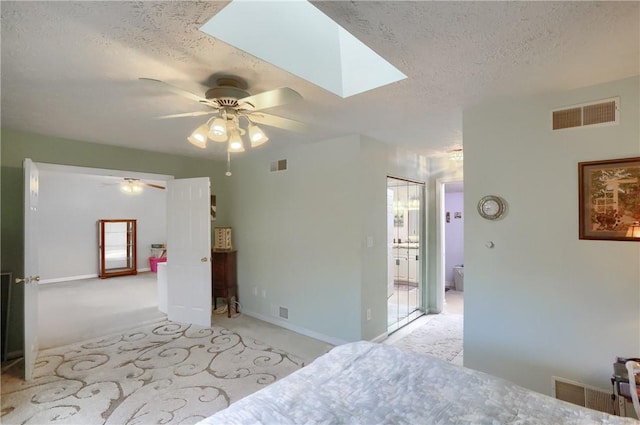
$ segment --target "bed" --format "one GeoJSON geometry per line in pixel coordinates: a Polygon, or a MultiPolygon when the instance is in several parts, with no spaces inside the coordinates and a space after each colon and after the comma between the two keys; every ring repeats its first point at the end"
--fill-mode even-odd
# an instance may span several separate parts
{"type": "Polygon", "coordinates": [[[487,374],[448,363],[435,357],[408,352],[392,346],[361,341],[336,347],[307,366],[203,420],[197,425],[268,424],[360,424],[364,425],[387,424],[472,424],[476,425],[527,424],[553,425],[558,424],[639,424],[634,419],[618,417],[573,405],[532,391],[487,374]]]}

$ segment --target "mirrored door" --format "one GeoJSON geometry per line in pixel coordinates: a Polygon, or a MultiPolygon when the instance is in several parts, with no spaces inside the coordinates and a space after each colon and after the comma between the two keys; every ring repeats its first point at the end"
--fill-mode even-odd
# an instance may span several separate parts
{"type": "Polygon", "coordinates": [[[393,332],[423,314],[423,280],[422,275],[423,265],[422,250],[424,206],[424,183],[410,181],[396,178],[387,177],[389,227],[390,225],[389,238],[390,253],[389,266],[393,271],[389,273],[388,298],[388,333],[393,332]]]}
{"type": "Polygon", "coordinates": [[[136,220],[131,219],[111,220],[98,220],[99,252],[99,277],[103,278],[126,275],[132,275],[137,274],[136,243],[136,220]]]}

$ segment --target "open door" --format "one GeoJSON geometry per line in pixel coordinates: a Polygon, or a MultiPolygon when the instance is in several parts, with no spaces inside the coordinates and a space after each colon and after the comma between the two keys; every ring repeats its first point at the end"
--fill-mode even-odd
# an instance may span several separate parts
{"type": "Polygon", "coordinates": [[[31,380],[38,351],[38,337],[37,333],[38,313],[38,283],[40,279],[39,275],[37,237],[38,233],[38,222],[37,218],[39,185],[39,175],[37,167],[28,157],[24,162],[24,274],[22,279],[16,279],[16,283],[24,283],[24,341],[25,381],[31,380]]]}
{"type": "Polygon", "coordinates": [[[166,265],[167,277],[168,319],[173,321],[209,327],[211,323],[212,305],[211,274],[210,185],[209,178],[200,178],[169,180],[167,186],[167,261],[166,265]]]}

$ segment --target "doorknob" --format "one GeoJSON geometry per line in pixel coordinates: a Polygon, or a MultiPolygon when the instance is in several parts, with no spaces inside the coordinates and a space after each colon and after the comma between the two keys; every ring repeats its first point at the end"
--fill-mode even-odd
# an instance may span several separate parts
{"type": "Polygon", "coordinates": [[[206,257],[202,257],[201,259],[201,263],[202,262],[204,263],[208,261],[208,258],[206,257]]]}
{"type": "Polygon", "coordinates": [[[23,283],[31,283],[32,281],[39,282],[40,280],[40,276],[32,276],[34,277],[23,278],[25,279],[20,278],[16,278],[15,281],[16,284],[23,283]]]}

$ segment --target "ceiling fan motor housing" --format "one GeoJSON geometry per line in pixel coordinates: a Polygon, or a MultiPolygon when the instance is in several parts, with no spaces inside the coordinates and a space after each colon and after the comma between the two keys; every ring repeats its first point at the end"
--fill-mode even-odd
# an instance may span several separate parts
{"type": "Polygon", "coordinates": [[[218,86],[211,88],[205,93],[205,97],[210,100],[215,100],[218,105],[222,107],[238,107],[238,100],[249,96],[249,93],[240,88],[240,83],[234,79],[228,78],[218,80],[218,86]]]}

